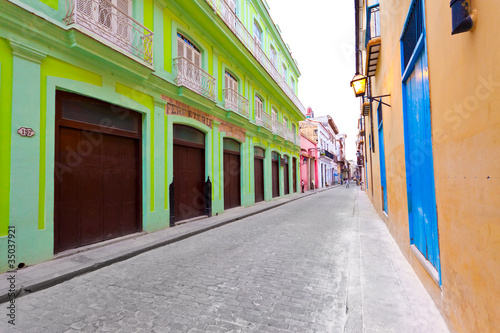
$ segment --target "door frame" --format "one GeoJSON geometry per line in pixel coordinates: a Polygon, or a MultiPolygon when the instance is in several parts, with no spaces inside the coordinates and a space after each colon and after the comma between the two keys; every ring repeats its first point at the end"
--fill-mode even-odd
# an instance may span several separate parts
{"type": "MultiPolygon", "coordinates": [[[[413,217],[412,196],[411,188],[412,180],[412,167],[413,163],[410,154],[410,123],[408,111],[407,89],[408,91],[407,81],[415,70],[415,66],[419,60],[424,61],[424,67],[428,70],[428,54],[426,30],[425,0],[412,0],[410,4],[400,37],[401,74],[404,130],[405,160],[406,182],[410,240],[410,244],[428,263],[428,265],[423,264],[431,276],[440,287],[442,285],[438,222],[437,217],[437,206],[435,192],[435,188],[434,159],[432,145],[432,123],[430,99],[430,88],[429,77],[425,80],[423,89],[424,95],[423,103],[426,109],[425,118],[429,121],[430,133],[429,138],[424,138],[429,140],[430,151],[425,152],[428,157],[425,160],[426,167],[429,171],[428,175],[433,176],[428,178],[430,180],[429,189],[433,189],[426,196],[430,202],[428,206],[432,208],[432,219],[430,227],[435,232],[436,244],[430,244],[430,245],[437,247],[432,250],[436,257],[436,267],[415,244],[416,225],[413,217]],[[422,31],[405,68],[405,59],[403,38],[408,24],[414,11],[414,7],[418,4],[421,4],[422,24],[422,31]],[[435,268],[435,273],[431,270],[435,268]]],[[[426,240],[426,247],[428,247],[429,243],[426,240]]]]}
{"type": "Polygon", "coordinates": [[[53,233],[54,237],[53,242],[54,246],[53,251],[54,254],[58,253],[59,241],[56,233],[60,226],[60,222],[58,213],[59,207],[60,188],[56,185],[57,177],[56,172],[60,157],[60,128],[63,127],[107,135],[112,135],[139,140],[138,146],[137,167],[138,175],[136,199],[138,203],[138,215],[139,219],[136,222],[136,232],[144,231],[144,212],[143,208],[144,204],[143,196],[144,192],[143,181],[143,142],[142,138],[143,128],[143,113],[105,101],[92,97],[88,97],[77,92],[54,89],[54,135],[54,174],[52,186],[54,190],[53,212],[53,233]],[[87,101],[109,107],[124,111],[126,113],[132,112],[132,116],[138,118],[139,122],[137,132],[131,132],[127,131],[84,122],[75,121],[62,118],[62,101],[65,96],[70,96],[74,99],[78,100],[87,101]]]}
{"type": "MultiPolygon", "coordinates": [[[[222,167],[223,173],[222,177],[223,181],[222,183],[222,187],[225,187],[225,180],[224,165],[225,161],[224,158],[224,154],[236,155],[239,156],[240,165],[239,182],[240,191],[239,196],[239,206],[233,207],[231,208],[242,207],[243,197],[242,193],[243,189],[243,155],[241,151],[243,148],[243,143],[238,140],[237,139],[232,137],[224,136],[222,140],[222,154],[221,154],[223,158],[222,167]],[[225,140],[228,139],[237,142],[239,146],[240,151],[238,152],[230,150],[225,149],[224,146],[224,140],[225,140]]],[[[225,199],[225,195],[226,193],[224,191],[224,201],[225,199]]],[[[225,203],[224,205],[224,210],[226,210],[225,203]]]]}

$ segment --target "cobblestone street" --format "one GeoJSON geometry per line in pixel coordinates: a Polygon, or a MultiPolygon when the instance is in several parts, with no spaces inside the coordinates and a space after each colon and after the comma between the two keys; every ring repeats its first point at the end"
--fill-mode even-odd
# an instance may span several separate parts
{"type": "MultiPolygon", "coordinates": [[[[346,330],[362,332],[440,332],[445,330],[440,323],[427,326],[410,313],[406,318],[393,310],[380,312],[396,316],[389,321],[396,325],[377,328],[377,324],[369,321],[377,318],[376,308],[371,308],[372,319],[362,315],[361,311],[373,297],[362,295],[361,286],[371,287],[364,282],[360,262],[359,197],[366,195],[357,187],[351,185],[351,189],[335,188],[253,216],[143,254],[52,287],[20,298],[16,301],[18,318],[15,328],[7,327],[5,319],[1,324],[0,329],[15,332],[261,332],[342,332],[346,330]],[[349,319],[349,312],[355,315],[349,319]]],[[[407,301],[386,289],[387,296],[403,305],[405,314],[409,312],[407,301]]],[[[383,297],[379,285],[373,285],[375,298],[383,297]]],[[[381,282],[390,271],[374,279],[381,282]]],[[[396,283],[394,288],[405,289],[396,283]]],[[[432,303],[422,303],[425,308],[432,303]]],[[[394,304],[385,304],[390,309],[394,304]]]]}

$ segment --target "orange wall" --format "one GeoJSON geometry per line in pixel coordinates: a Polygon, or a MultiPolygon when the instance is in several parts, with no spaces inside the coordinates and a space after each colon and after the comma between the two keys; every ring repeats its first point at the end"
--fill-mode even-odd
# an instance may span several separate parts
{"type": "MultiPolygon", "coordinates": [[[[384,133],[387,171],[389,218],[382,214],[376,108],[374,102],[374,136],[375,154],[368,152],[368,159],[372,158],[373,180],[367,192],[379,214],[383,217],[400,248],[414,268],[446,319],[452,332],[494,332],[500,325],[500,212],[500,53],[498,23],[500,8],[497,0],[472,1],[472,8],[479,12],[475,31],[451,36],[451,11],[448,1],[426,1],[427,38],[435,178],[442,273],[442,290],[429,276],[410,250],[406,192],[404,134],[402,104],[401,72],[399,39],[411,0],[380,0],[382,49],[373,83],[372,95],[392,94],[387,101],[393,108],[384,107],[384,133]],[[373,185],[374,197],[370,196],[373,185]]],[[[365,120],[368,146],[370,123],[368,116],[365,120]]],[[[371,181],[369,168],[366,180],[371,181]]]]}

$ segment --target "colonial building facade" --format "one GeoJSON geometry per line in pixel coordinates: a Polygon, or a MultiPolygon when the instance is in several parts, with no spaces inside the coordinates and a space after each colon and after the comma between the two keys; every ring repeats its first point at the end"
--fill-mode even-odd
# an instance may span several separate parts
{"type": "MultiPolygon", "coordinates": [[[[305,109],[296,96],[299,69],[269,15],[267,4],[260,0],[159,0],[40,0],[13,0],[0,2],[0,149],[2,156],[0,163],[0,247],[6,248],[8,226],[16,226],[17,260],[28,265],[51,259],[57,253],[140,231],[155,231],[192,218],[221,213],[228,209],[298,192],[300,147],[298,125],[304,118],[305,109]]],[[[1,261],[0,271],[7,270],[5,261],[1,261]]]]}
{"type": "MultiPolygon", "coordinates": [[[[319,118],[309,118],[300,122],[300,131],[302,136],[309,141],[315,143],[316,147],[311,149],[307,141],[301,140],[308,147],[302,146],[302,148],[308,149],[310,155],[311,150],[317,150],[317,155],[316,176],[314,186],[316,188],[321,188],[332,185],[338,180],[337,165],[338,158],[335,154],[337,146],[336,134],[338,134],[338,130],[330,115],[319,118]]],[[[313,115],[312,109],[308,107],[306,115],[308,116],[313,115]]]]}
{"type": "Polygon", "coordinates": [[[495,332],[500,325],[499,289],[500,261],[500,231],[498,222],[500,213],[499,171],[500,113],[498,107],[500,100],[500,49],[497,42],[500,7],[495,0],[477,1],[458,0],[450,1],[406,0],[398,1],[356,0],[356,74],[368,78],[363,95],[358,145],[359,157],[358,164],[363,163],[367,194],[386,223],[397,243],[441,311],[452,332],[495,332]]]}

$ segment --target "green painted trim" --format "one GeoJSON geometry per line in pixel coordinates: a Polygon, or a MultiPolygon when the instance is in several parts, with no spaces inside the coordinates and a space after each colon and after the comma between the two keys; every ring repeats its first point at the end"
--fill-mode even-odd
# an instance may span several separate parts
{"type": "Polygon", "coordinates": [[[58,0],[38,0],[41,2],[55,10],[58,10],[58,0]]]}
{"type": "Polygon", "coordinates": [[[0,237],[7,235],[8,233],[10,206],[10,176],[11,154],[11,126],[12,108],[13,58],[11,50],[8,43],[5,39],[0,38],[0,128],[0,156],[3,156],[0,160],[0,237]]]}
{"type": "Polygon", "coordinates": [[[154,166],[154,101],[153,97],[142,92],[117,82],[116,85],[116,92],[129,98],[145,106],[150,110],[149,119],[150,124],[149,128],[150,134],[150,143],[149,141],[150,149],[150,189],[150,211],[153,212],[155,208],[155,191],[154,193],[155,188],[154,179],[155,181],[154,166]]]}
{"type": "Polygon", "coordinates": [[[154,7],[153,0],[143,0],[144,6],[144,26],[149,29],[149,30],[154,31],[154,7]]]}
{"type": "Polygon", "coordinates": [[[163,19],[164,39],[163,43],[164,47],[164,68],[166,72],[172,73],[172,64],[173,58],[172,53],[172,49],[164,46],[172,45],[172,19],[168,13],[170,12],[166,7],[163,12],[163,19]]]}
{"type": "MultiPolygon", "coordinates": [[[[168,146],[168,139],[169,135],[168,124],[168,118],[166,114],[164,114],[164,157],[165,169],[167,170],[169,165],[168,162],[169,151],[168,146]]],[[[165,189],[164,200],[165,210],[166,210],[170,209],[169,202],[169,189],[170,183],[168,175],[168,172],[166,172],[164,182],[165,180],[165,189]]]]}
{"type": "Polygon", "coordinates": [[[69,79],[79,81],[98,86],[102,86],[102,76],[52,57],[46,57],[42,62],[41,66],[40,105],[40,144],[39,183],[38,226],[39,230],[44,229],[46,225],[45,214],[45,202],[46,198],[45,193],[46,163],[47,153],[46,149],[47,117],[46,113],[47,97],[47,77],[51,76],[69,79]]]}

